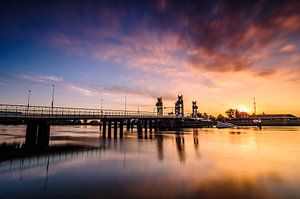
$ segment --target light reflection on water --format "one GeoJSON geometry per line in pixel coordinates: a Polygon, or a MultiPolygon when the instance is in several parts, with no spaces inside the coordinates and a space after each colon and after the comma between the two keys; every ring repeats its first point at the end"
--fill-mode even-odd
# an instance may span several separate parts
{"type": "MultiPolygon", "coordinates": [[[[53,152],[38,154],[34,151],[27,156],[17,157],[12,160],[8,158],[0,160],[0,198],[157,198],[300,198],[299,186],[300,180],[300,127],[266,127],[261,130],[254,128],[228,129],[187,129],[183,131],[149,134],[141,139],[137,138],[136,132],[124,132],[124,139],[102,139],[99,133],[99,127],[93,126],[53,126],[51,130],[50,148],[54,148],[53,152]]],[[[24,142],[25,126],[0,126],[0,143],[24,142]]]]}

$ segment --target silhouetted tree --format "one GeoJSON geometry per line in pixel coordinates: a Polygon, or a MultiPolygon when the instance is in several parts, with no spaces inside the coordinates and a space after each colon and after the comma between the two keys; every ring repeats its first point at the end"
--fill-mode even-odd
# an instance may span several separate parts
{"type": "Polygon", "coordinates": [[[219,114],[216,119],[218,121],[225,122],[225,117],[221,114],[219,114]]]}
{"type": "Polygon", "coordinates": [[[229,108],[231,109],[229,109],[225,112],[230,119],[235,117],[236,116],[235,111],[236,110],[229,108]]]}
{"type": "Polygon", "coordinates": [[[237,109],[235,109],[234,116],[235,114],[235,118],[240,118],[240,111],[237,109]]]}
{"type": "Polygon", "coordinates": [[[208,119],[208,114],[207,113],[203,113],[202,116],[204,119],[208,119]]]}
{"type": "Polygon", "coordinates": [[[213,121],[216,121],[216,117],[212,115],[211,116],[210,114],[208,118],[213,121]]]}

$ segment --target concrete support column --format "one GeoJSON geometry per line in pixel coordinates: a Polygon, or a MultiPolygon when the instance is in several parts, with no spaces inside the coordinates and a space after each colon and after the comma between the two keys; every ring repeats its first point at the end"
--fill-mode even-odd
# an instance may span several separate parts
{"type": "Polygon", "coordinates": [[[155,119],[155,131],[158,131],[158,121],[159,120],[155,119]]]}
{"type": "Polygon", "coordinates": [[[116,120],[114,120],[114,138],[117,138],[117,133],[118,121],[116,120]]]}
{"type": "Polygon", "coordinates": [[[47,123],[47,121],[42,121],[27,121],[26,133],[25,144],[26,147],[46,147],[49,145],[50,131],[50,124],[47,123]]]}
{"type": "Polygon", "coordinates": [[[26,127],[26,131],[25,146],[35,146],[37,141],[37,136],[38,126],[32,123],[28,123],[26,127]]]}
{"type": "Polygon", "coordinates": [[[111,120],[108,120],[108,138],[111,138],[111,124],[112,124],[111,120]]]}
{"type": "Polygon", "coordinates": [[[119,125],[120,129],[120,138],[123,138],[123,119],[121,119],[120,122],[120,127],[119,125]]]}
{"type": "Polygon", "coordinates": [[[102,130],[102,134],[105,139],[106,135],[106,124],[107,126],[106,122],[107,123],[105,119],[103,120],[102,121],[103,125],[102,123],[103,127],[102,130]]]}
{"type": "Polygon", "coordinates": [[[131,122],[130,125],[131,130],[135,129],[134,128],[134,122],[131,122]]]}
{"type": "Polygon", "coordinates": [[[152,119],[150,119],[149,122],[149,127],[151,133],[152,131],[152,119]]]}
{"type": "Polygon", "coordinates": [[[41,124],[40,126],[39,124],[38,135],[38,139],[37,146],[40,147],[45,147],[49,146],[50,132],[50,125],[48,124],[41,124]]]}
{"type": "Polygon", "coordinates": [[[127,131],[129,131],[131,126],[130,122],[131,124],[130,119],[127,119],[127,127],[126,125],[127,131]]]}
{"type": "Polygon", "coordinates": [[[145,133],[147,133],[148,124],[148,120],[146,120],[148,119],[144,120],[144,125],[145,133]]]}
{"type": "Polygon", "coordinates": [[[137,124],[138,138],[142,138],[142,121],[139,119],[137,123],[137,124]]]}

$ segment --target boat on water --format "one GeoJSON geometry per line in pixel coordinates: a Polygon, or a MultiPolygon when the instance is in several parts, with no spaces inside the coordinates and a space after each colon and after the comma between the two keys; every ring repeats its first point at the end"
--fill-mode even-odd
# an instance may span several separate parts
{"type": "Polygon", "coordinates": [[[218,120],[216,127],[219,128],[233,128],[237,127],[237,125],[227,122],[219,122],[218,120]]]}

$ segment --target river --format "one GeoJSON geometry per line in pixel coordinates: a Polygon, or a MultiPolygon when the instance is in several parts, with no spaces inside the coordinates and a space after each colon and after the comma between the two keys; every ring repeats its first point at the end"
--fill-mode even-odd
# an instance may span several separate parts
{"type": "Polygon", "coordinates": [[[124,131],[124,138],[102,139],[97,126],[51,126],[50,146],[41,153],[36,149],[26,153],[19,153],[17,148],[23,148],[25,137],[25,126],[10,126],[0,125],[0,142],[1,146],[0,173],[0,198],[126,198],[300,198],[300,127],[263,127],[261,130],[255,127],[232,129],[205,128],[201,129],[185,129],[181,131],[167,131],[148,134],[139,139],[135,131],[124,131]],[[14,143],[15,149],[8,148],[14,143]]]}

